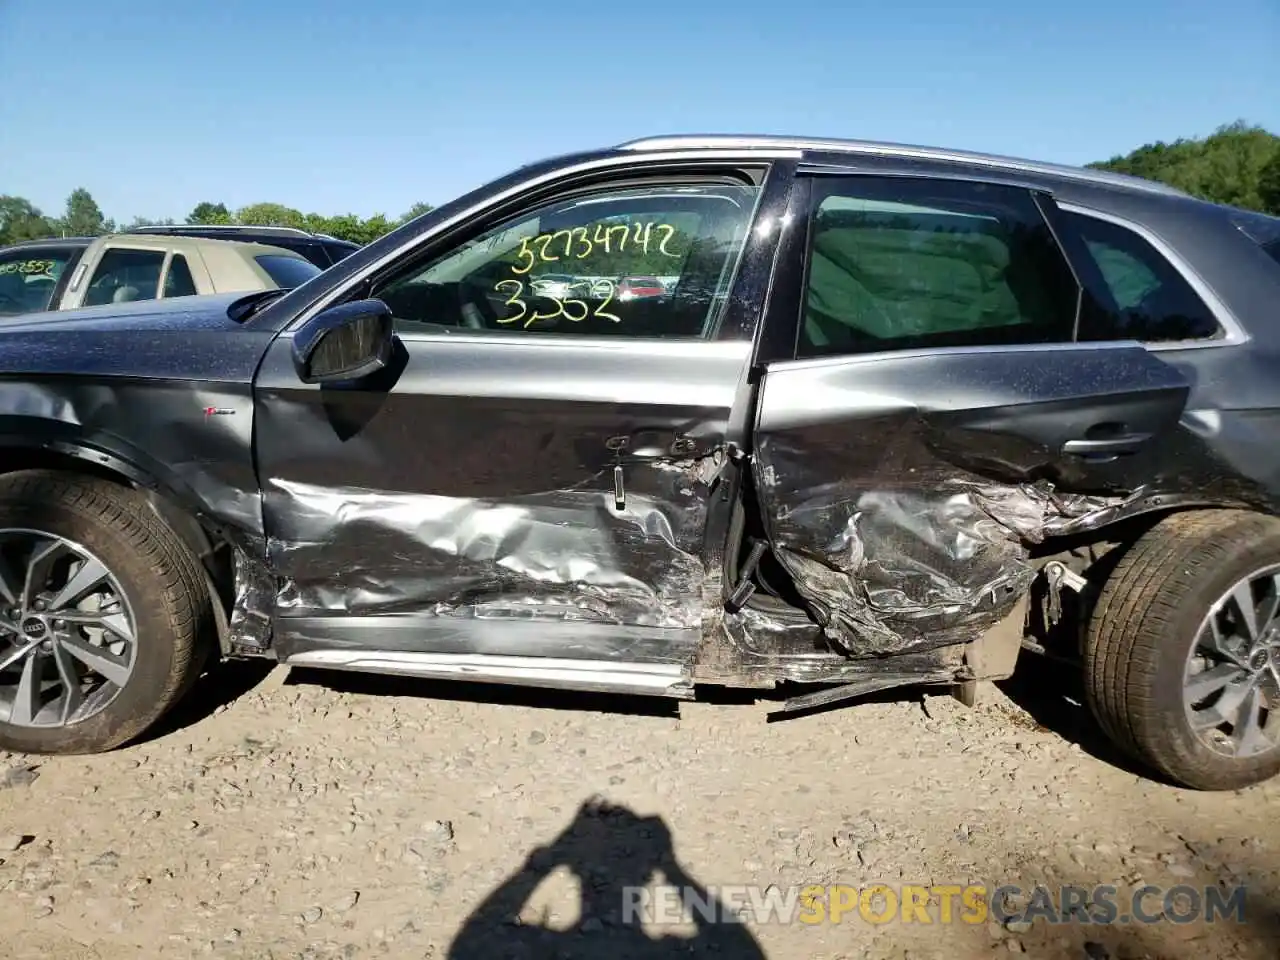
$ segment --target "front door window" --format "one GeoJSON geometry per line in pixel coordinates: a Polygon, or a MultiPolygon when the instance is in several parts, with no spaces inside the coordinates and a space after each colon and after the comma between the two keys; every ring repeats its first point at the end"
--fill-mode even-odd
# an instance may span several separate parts
{"type": "Polygon", "coordinates": [[[473,237],[447,253],[411,267],[374,292],[391,307],[401,332],[447,329],[532,336],[544,334],[644,338],[702,339],[713,333],[751,220],[758,189],[749,185],[705,185],[638,186],[562,199],[521,214],[473,237]]]}

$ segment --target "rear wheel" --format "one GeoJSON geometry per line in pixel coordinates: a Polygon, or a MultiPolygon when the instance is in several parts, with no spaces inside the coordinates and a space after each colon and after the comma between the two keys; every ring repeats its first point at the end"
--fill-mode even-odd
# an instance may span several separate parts
{"type": "Polygon", "coordinates": [[[1280,520],[1244,511],[1214,510],[1173,514],[1160,521],[1127,550],[1100,591],[1087,628],[1084,653],[1086,688],[1094,715],[1117,743],[1176,783],[1199,789],[1237,789],[1280,774],[1280,520]]]}
{"type": "Polygon", "coordinates": [[[134,491],[94,478],[44,471],[25,471],[0,477],[0,748],[33,753],[84,753],[104,751],[130,741],[151,726],[189,686],[201,668],[211,608],[195,556],[134,491]]]}

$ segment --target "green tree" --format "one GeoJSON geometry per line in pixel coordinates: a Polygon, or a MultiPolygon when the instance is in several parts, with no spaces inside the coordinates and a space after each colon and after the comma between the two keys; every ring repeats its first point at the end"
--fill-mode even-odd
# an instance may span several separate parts
{"type": "Polygon", "coordinates": [[[345,240],[364,245],[388,232],[399,224],[391,222],[384,214],[377,214],[365,220],[355,214],[350,213],[331,217],[324,217],[314,214],[307,215],[305,227],[314,232],[327,234],[345,240]]]}
{"type": "Polygon", "coordinates": [[[232,222],[231,214],[225,204],[202,201],[196,205],[186,219],[187,224],[212,225],[228,224],[232,222]]]}
{"type": "Polygon", "coordinates": [[[61,223],[61,229],[70,236],[95,236],[108,232],[114,226],[109,223],[87,189],[81,187],[72,191],[67,200],[65,215],[61,223]]]}
{"type": "Polygon", "coordinates": [[[363,221],[358,236],[351,238],[355,242],[363,245],[371,242],[394,229],[398,224],[391,221],[383,214],[378,213],[363,221]]]}
{"type": "Polygon", "coordinates": [[[1178,139],[1171,143],[1159,142],[1144,145],[1125,155],[1094,163],[1089,166],[1161,181],[1204,199],[1256,210],[1276,209],[1275,202],[1264,195],[1263,174],[1280,155],[1280,138],[1264,129],[1239,121],[1219,128],[1206,138],[1178,139]]]}
{"type": "Polygon", "coordinates": [[[0,246],[27,240],[38,239],[57,235],[55,226],[43,213],[25,198],[9,195],[0,195],[0,246]]]}
{"type": "Polygon", "coordinates": [[[1270,160],[1263,168],[1259,174],[1258,192],[1266,211],[1275,215],[1280,215],[1280,150],[1270,160]]]}
{"type": "Polygon", "coordinates": [[[327,234],[342,239],[357,242],[361,232],[362,220],[354,214],[347,214],[328,217],[317,214],[309,214],[307,218],[307,228],[313,232],[327,234]]]}
{"type": "Polygon", "coordinates": [[[175,225],[176,221],[172,219],[155,219],[139,216],[135,216],[129,224],[120,226],[121,232],[126,232],[140,227],[153,226],[170,226],[175,225]]]}
{"type": "Polygon", "coordinates": [[[417,202],[400,218],[399,223],[406,223],[434,209],[433,205],[423,202],[417,202]]]}
{"type": "Polygon", "coordinates": [[[246,225],[291,227],[305,229],[307,217],[300,211],[277,203],[264,203],[253,204],[243,207],[236,212],[235,223],[246,225]]]}

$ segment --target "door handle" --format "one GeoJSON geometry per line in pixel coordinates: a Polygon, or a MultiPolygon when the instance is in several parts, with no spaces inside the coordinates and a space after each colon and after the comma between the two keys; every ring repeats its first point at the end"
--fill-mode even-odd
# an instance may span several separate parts
{"type": "Polygon", "coordinates": [[[1071,440],[1064,443],[1062,450],[1065,454],[1087,457],[1112,457],[1135,452],[1154,436],[1150,433],[1136,433],[1106,439],[1084,440],[1071,440]]]}

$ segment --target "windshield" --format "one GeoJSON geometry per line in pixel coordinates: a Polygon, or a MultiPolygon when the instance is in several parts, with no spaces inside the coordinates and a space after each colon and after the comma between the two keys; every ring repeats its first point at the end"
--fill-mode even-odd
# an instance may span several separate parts
{"type": "Polygon", "coordinates": [[[41,248],[37,250],[0,252],[0,314],[5,316],[48,310],[58,281],[70,262],[80,253],[78,249],[41,248]]]}
{"type": "Polygon", "coordinates": [[[299,286],[312,278],[321,272],[320,268],[304,258],[287,256],[283,254],[265,254],[255,257],[256,261],[279,287],[289,289],[299,286]]]}

